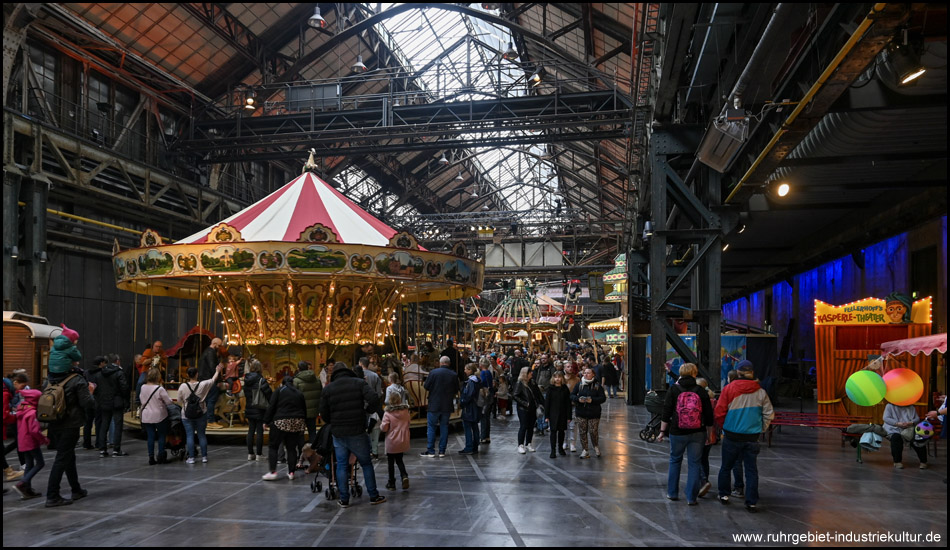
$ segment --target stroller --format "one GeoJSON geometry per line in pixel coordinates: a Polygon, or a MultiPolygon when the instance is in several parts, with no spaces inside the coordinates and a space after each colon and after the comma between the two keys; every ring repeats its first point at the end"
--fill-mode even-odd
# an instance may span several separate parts
{"type": "MultiPolygon", "coordinates": [[[[327,500],[335,500],[339,498],[338,481],[336,477],[336,462],[334,446],[332,440],[331,426],[325,423],[318,431],[316,435],[316,441],[313,446],[305,445],[301,457],[301,462],[307,461],[310,465],[306,467],[306,472],[316,474],[311,482],[311,490],[314,494],[323,490],[327,500]],[[328,487],[324,490],[320,475],[327,477],[328,487]]],[[[349,457],[348,479],[343,482],[349,484],[351,494],[357,497],[362,496],[362,487],[357,480],[357,474],[359,467],[354,454],[349,457]]]]}
{"type": "Polygon", "coordinates": [[[186,438],[182,418],[182,408],[178,405],[173,403],[166,406],[168,412],[169,428],[165,438],[165,446],[166,452],[180,461],[185,459],[186,451],[186,438]]]}
{"type": "Polygon", "coordinates": [[[650,390],[645,397],[644,403],[649,413],[651,413],[651,418],[646,427],[639,432],[640,439],[649,442],[654,442],[659,434],[666,390],[650,390]]]}

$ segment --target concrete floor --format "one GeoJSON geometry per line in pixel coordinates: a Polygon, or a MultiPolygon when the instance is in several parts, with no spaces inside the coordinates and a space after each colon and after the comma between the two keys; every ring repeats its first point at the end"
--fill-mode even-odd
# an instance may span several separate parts
{"type": "MultiPolygon", "coordinates": [[[[146,466],[145,443],[126,434],[128,457],[100,459],[95,451],[78,450],[80,478],[90,497],[66,507],[45,510],[43,498],[24,502],[12,491],[3,497],[3,546],[362,546],[705,546],[765,544],[735,541],[733,534],[794,535],[826,533],[940,535],[938,542],[921,539],[917,545],[946,547],[947,525],[946,445],[942,442],[929,470],[920,471],[913,453],[905,454],[906,470],[893,470],[886,442],[883,452],[865,454],[865,464],[857,464],[852,447],[841,448],[835,431],[787,427],[760,456],[760,513],[750,514],[737,502],[725,507],[715,500],[715,488],[694,507],[665,499],[668,445],[641,442],[637,435],[649,417],[644,407],[627,407],[618,399],[608,401],[601,425],[602,459],[580,460],[577,454],[550,460],[548,438],[536,438],[538,452],[520,456],[516,451],[517,420],[493,423],[491,444],[475,457],[457,455],[464,438],[457,430],[450,435],[449,455],[442,459],[419,458],[425,439],[416,437],[406,459],[412,486],[408,492],[381,490],[388,502],[370,507],[366,493],[345,510],[309,490],[310,478],[263,482],[266,463],[246,461],[246,449],[238,443],[211,443],[209,464],[146,466]]],[[[53,453],[46,453],[47,466],[34,482],[34,488],[44,493],[53,453]]],[[[376,471],[380,486],[385,485],[386,461],[382,458],[376,471]]],[[[711,455],[713,478],[718,473],[719,447],[711,455]]],[[[680,488],[685,488],[685,467],[680,488]]]]}

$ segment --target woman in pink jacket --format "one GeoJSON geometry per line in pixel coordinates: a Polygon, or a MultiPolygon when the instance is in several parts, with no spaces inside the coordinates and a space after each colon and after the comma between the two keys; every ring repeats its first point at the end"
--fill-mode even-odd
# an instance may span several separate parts
{"type": "Polygon", "coordinates": [[[42,434],[40,425],[36,416],[36,407],[42,392],[34,389],[22,389],[19,393],[22,398],[16,412],[18,450],[24,454],[26,459],[26,472],[22,480],[14,486],[15,491],[25,500],[41,496],[31,488],[31,480],[45,466],[41,446],[49,443],[48,439],[42,434]]]}
{"type": "Polygon", "coordinates": [[[167,406],[173,403],[165,389],[161,384],[162,376],[161,371],[153,366],[146,375],[146,383],[141,387],[139,397],[140,401],[143,405],[141,412],[141,423],[147,434],[147,444],[149,460],[149,465],[166,462],[165,447],[165,439],[169,426],[167,406]],[[158,460],[156,461],[154,451],[156,438],[158,442],[158,460]]]}
{"type": "Polygon", "coordinates": [[[405,404],[401,393],[395,392],[390,394],[387,403],[387,408],[380,425],[380,431],[386,433],[385,448],[387,456],[389,478],[385,488],[395,491],[395,476],[394,465],[398,465],[402,481],[403,490],[409,489],[409,478],[403,460],[404,453],[409,451],[410,447],[409,421],[410,417],[407,404],[405,404]]]}

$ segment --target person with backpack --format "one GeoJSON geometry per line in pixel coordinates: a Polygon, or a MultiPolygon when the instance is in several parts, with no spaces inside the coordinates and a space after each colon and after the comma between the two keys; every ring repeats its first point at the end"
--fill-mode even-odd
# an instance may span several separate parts
{"type": "Polygon", "coordinates": [[[206,434],[207,424],[207,406],[206,399],[211,387],[218,382],[222,371],[222,366],[218,365],[211,379],[198,382],[198,369],[194,367],[189,367],[186,372],[189,380],[179,385],[178,394],[178,401],[183,405],[182,422],[186,436],[186,463],[195,464],[195,436],[196,432],[202,456],[202,463],[208,463],[207,440],[206,434]]]}
{"type": "Polygon", "coordinates": [[[708,393],[696,383],[697,367],[692,363],[686,363],[680,367],[678,380],[667,393],[665,398],[658,442],[669,434],[670,444],[670,463],[668,476],[667,499],[674,501],[678,500],[680,472],[684,454],[687,454],[688,470],[686,497],[687,505],[696,505],[703,480],[702,465],[703,449],[707,441],[714,441],[714,413],[708,393]]]}
{"type": "MultiPolygon", "coordinates": [[[[17,438],[16,431],[17,425],[14,401],[18,391],[26,385],[24,380],[23,385],[17,385],[15,374],[13,379],[3,378],[3,440],[12,439],[11,443],[4,446],[3,453],[3,461],[4,481],[9,482],[20,480],[25,474],[25,469],[15,470],[9,465],[6,459],[6,455],[17,448],[17,438]]],[[[18,455],[20,458],[21,465],[25,465],[25,455],[18,451],[18,455]]]]}
{"type": "Polygon", "coordinates": [[[16,414],[18,449],[26,455],[26,473],[21,481],[14,486],[14,490],[20,495],[22,500],[26,500],[41,496],[31,488],[31,481],[45,465],[42,453],[42,446],[49,443],[48,439],[43,435],[37,417],[36,407],[42,392],[31,389],[23,389],[20,393],[22,400],[17,408],[16,414]]]}
{"type": "Polygon", "coordinates": [[[580,458],[585,459],[590,457],[588,446],[588,433],[595,454],[598,459],[602,456],[599,446],[599,424],[601,416],[601,406],[607,399],[603,386],[596,380],[594,369],[588,365],[583,371],[581,381],[575,385],[570,397],[575,406],[575,413],[582,450],[580,458]]]}
{"type": "Polygon", "coordinates": [[[261,461],[266,459],[263,453],[264,425],[263,420],[264,414],[269,405],[273,391],[267,381],[262,374],[262,364],[255,358],[250,358],[247,364],[248,371],[245,375],[244,382],[244,389],[246,400],[245,418],[248,424],[247,438],[248,461],[261,461]]]}
{"type": "Polygon", "coordinates": [[[85,423],[86,411],[96,406],[91,394],[92,388],[78,367],[82,355],[76,347],[80,335],[74,331],[66,329],[63,334],[56,337],[49,359],[49,373],[46,384],[37,404],[37,417],[39,421],[48,423],[47,435],[56,451],[47,486],[45,507],[67,506],[89,494],[81,487],[77,472],[75,448],[80,438],[80,429],[85,423]],[[60,486],[64,473],[72,490],[71,499],[61,497],[60,486]]]}
{"type": "Polygon", "coordinates": [[[121,450],[122,433],[126,400],[129,390],[124,372],[119,364],[119,357],[115,353],[107,355],[107,365],[100,370],[97,379],[97,385],[93,396],[96,402],[99,416],[99,422],[96,429],[96,445],[100,452],[100,457],[108,457],[107,447],[109,438],[110,427],[114,428],[113,457],[127,456],[129,454],[121,450]]]}

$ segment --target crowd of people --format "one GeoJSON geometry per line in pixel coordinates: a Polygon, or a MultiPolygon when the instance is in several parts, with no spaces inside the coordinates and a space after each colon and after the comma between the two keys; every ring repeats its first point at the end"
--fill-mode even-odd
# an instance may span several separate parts
{"type": "MultiPolygon", "coordinates": [[[[4,440],[13,437],[3,456],[16,448],[22,469],[15,470],[4,460],[5,479],[24,500],[40,496],[31,484],[44,465],[42,446],[56,450],[45,495],[47,508],[68,505],[87,496],[76,468],[76,449],[84,426],[83,448],[98,450],[101,458],[129,456],[123,444],[123,414],[136,413],[145,432],[149,466],[169,463],[165,439],[174,420],[184,428],[185,463],[208,462],[207,428],[218,421],[214,408],[219,395],[240,378],[244,394],[248,461],[268,461],[263,481],[281,480],[280,464],[286,464],[286,478],[294,480],[319,443],[318,422],[330,427],[336,480],[348,480],[358,463],[371,504],[386,502],[376,483],[375,468],[381,438],[388,465],[386,490],[410,489],[404,456],[410,449],[410,407],[425,411],[426,445],[422,458],[446,457],[450,416],[458,410],[466,439],[460,455],[476,455],[491,443],[491,423],[518,421],[516,454],[536,453],[535,436],[548,435],[551,460],[579,451],[579,459],[603,458],[599,437],[602,406],[616,396],[624,377],[623,358],[588,348],[559,353],[491,350],[475,353],[458,349],[450,339],[433,366],[425,359],[437,354],[405,354],[400,366],[384,373],[373,355],[359,353],[354,364],[338,361],[321,367],[319,375],[309,361],[300,361],[295,374],[268,381],[257,358],[243,358],[240,348],[228,348],[216,337],[179,383],[176,404],[166,389],[167,359],[159,341],[133,360],[134,368],[123,367],[117,354],[97,357],[83,370],[77,332],[66,329],[55,338],[43,391],[30,388],[28,374],[20,371],[4,382],[4,440]],[[425,404],[406,386],[421,386],[425,391],[425,404]],[[70,499],[60,493],[64,474],[71,490],[70,499]],[[263,431],[269,430],[268,455],[263,454],[263,431]]],[[[718,501],[728,505],[731,497],[742,498],[749,512],[757,511],[759,438],[774,417],[771,402],[755,377],[752,363],[740,361],[719,396],[710,390],[693,363],[684,364],[666,394],[658,440],[669,439],[670,455],[666,497],[678,501],[682,459],[687,458],[686,502],[692,506],[712,488],[709,457],[713,445],[721,442],[721,464],[717,479],[718,501]]],[[[896,467],[902,467],[901,431],[917,422],[915,411],[889,407],[885,419],[896,467]]],[[[341,507],[350,506],[349,483],[337,483],[341,507]]],[[[926,468],[926,454],[918,453],[922,468],[926,468]]]]}

